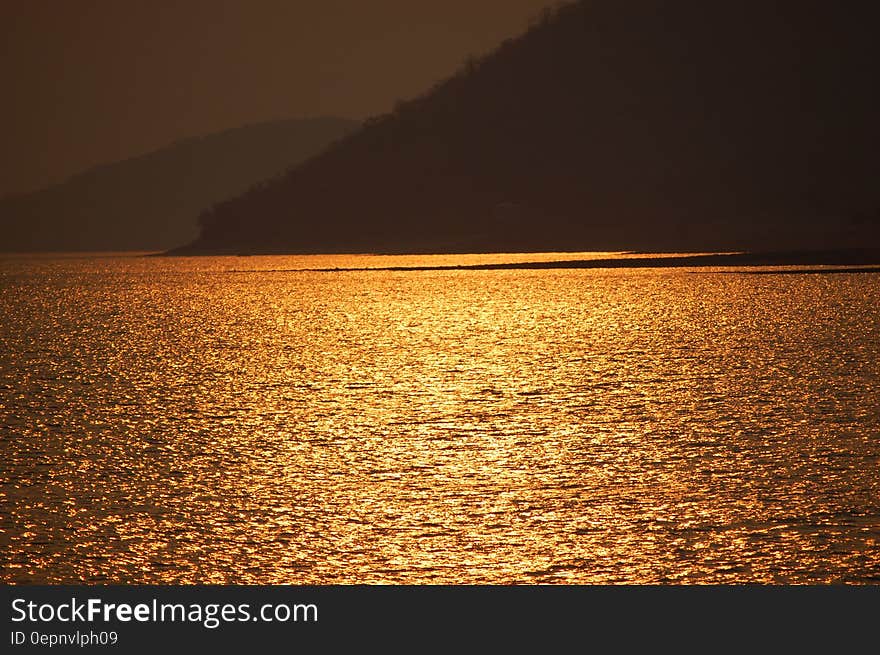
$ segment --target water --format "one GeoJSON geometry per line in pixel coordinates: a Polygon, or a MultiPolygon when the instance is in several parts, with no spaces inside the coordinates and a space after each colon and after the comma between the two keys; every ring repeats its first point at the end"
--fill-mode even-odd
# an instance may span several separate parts
{"type": "Polygon", "coordinates": [[[487,261],[487,257],[380,258],[347,256],[164,259],[133,257],[10,257],[0,260],[0,562],[3,581],[55,583],[879,583],[880,569],[880,274],[752,275],[701,269],[303,272],[290,269],[487,261]]]}

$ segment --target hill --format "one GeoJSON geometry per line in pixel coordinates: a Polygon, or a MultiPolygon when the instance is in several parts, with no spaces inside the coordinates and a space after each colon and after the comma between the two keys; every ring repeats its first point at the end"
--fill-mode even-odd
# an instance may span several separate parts
{"type": "Polygon", "coordinates": [[[276,121],[251,125],[201,137],[185,139],[149,154],[94,168],[57,185],[31,193],[0,198],[0,251],[164,250],[192,239],[197,235],[196,217],[202,209],[226,197],[241,193],[259,181],[284,172],[289,167],[315,154],[356,126],[352,121],[333,118],[276,121]]]}
{"type": "Polygon", "coordinates": [[[398,104],[393,113],[375,119],[284,176],[202,212],[200,237],[179,253],[256,252],[512,251],[622,249],[685,250],[865,245],[880,235],[880,190],[875,154],[880,151],[880,106],[874,68],[879,59],[878,4],[779,0],[706,3],[702,0],[630,1],[593,0],[563,5],[483,59],[468,60],[462,70],[417,98],[398,104]]]}

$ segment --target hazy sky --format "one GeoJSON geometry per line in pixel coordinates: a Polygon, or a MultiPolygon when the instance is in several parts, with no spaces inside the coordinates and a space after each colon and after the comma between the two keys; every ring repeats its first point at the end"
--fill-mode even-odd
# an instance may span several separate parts
{"type": "Polygon", "coordinates": [[[183,0],[148,2],[137,0],[0,0],[0,73],[4,86],[0,114],[2,153],[0,160],[0,194],[43,186],[98,163],[109,162],[160,147],[176,139],[269,119],[331,115],[360,118],[389,110],[395,100],[415,95],[455,70],[469,54],[484,54],[505,38],[520,33],[543,7],[556,4],[555,0],[183,0]]]}

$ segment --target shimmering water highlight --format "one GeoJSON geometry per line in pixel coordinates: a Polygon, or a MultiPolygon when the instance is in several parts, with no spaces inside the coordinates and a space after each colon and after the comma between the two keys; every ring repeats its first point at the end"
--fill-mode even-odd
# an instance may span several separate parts
{"type": "MultiPolygon", "coordinates": [[[[352,255],[338,258],[8,258],[0,261],[0,507],[0,565],[6,582],[285,583],[880,583],[880,275],[752,275],[701,270],[619,270],[267,272],[273,270],[351,265],[352,255]]],[[[408,260],[354,258],[368,266],[408,260]]]]}

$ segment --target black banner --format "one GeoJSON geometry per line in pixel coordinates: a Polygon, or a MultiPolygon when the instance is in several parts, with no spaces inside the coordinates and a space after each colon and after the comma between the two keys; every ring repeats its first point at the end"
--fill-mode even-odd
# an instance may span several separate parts
{"type": "Polygon", "coordinates": [[[5,628],[3,652],[68,649],[113,652],[199,652],[256,649],[260,652],[282,646],[287,653],[304,648],[330,649],[366,645],[405,650],[444,648],[464,649],[533,646],[542,650],[591,650],[597,645],[640,646],[704,646],[710,649],[723,644],[813,645],[822,640],[837,647],[873,638],[880,594],[878,587],[367,587],[309,587],[287,586],[250,587],[86,586],[3,586],[5,628]]]}

